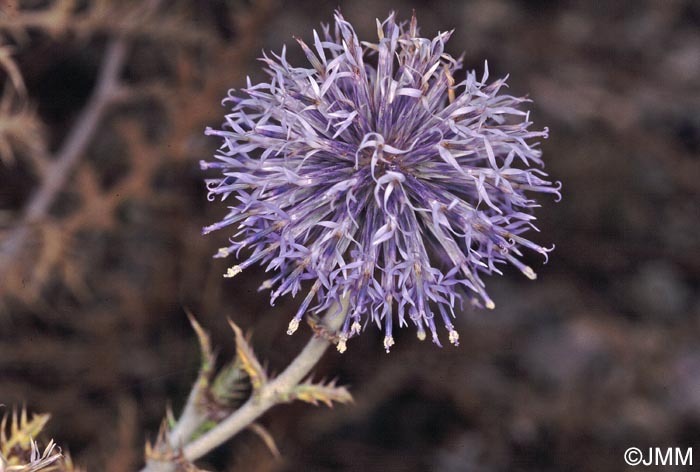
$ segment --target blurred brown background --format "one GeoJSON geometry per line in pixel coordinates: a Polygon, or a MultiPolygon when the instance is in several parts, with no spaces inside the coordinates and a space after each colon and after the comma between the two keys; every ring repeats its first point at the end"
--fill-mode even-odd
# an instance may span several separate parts
{"type": "Polygon", "coordinates": [[[277,372],[304,343],[308,328],[289,338],[284,331],[298,300],[284,299],[271,309],[267,294],[255,292],[264,275],[253,269],[230,281],[220,276],[232,261],[209,259],[227,239],[225,231],[202,237],[199,228],[221,218],[226,205],[207,203],[198,161],[209,157],[219,141],[203,137],[203,127],[223,122],[220,102],[229,87],[243,87],[245,75],[261,78],[256,58],[262,49],[279,51],[286,42],[292,62],[303,63],[292,34],[306,39],[339,5],[363,38],[376,38],[375,19],[394,9],[406,19],[415,8],[423,34],[456,28],[447,50],[456,55],[465,50],[466,68],[481,71],[487,58],[492,77],[510,74],[510,93],[531,95],[534,123],[551,128],[543,147],[550,176],[564,183],[562,203],[545,202],[538,214],[542,233],[533,237],[540,243],[558,245],[547,266],[531,257],[540,279],[531,283],[514,270],[486,282],[498,308],[491,312],[466,312],[456,320],[462,341],[458,349],[418,342],[412,330],[400,330],[390,356],[381,349],[381,333],[371,329],[350,344],[347,354],[328,353],[317,373],[350,385],[357,403],[331,410],[300,404],[278,407],[263,418],[284,456],[275,461],[258,438],[245,432],[211,457],[208,467],[233,471],[624,471],[623,451],[630,446],[695,446],[695,462],[700,461],[700,27],[700,3],[693,0],[565,1],[531,0],[421,1],[244,1],[112,2],[93,3],[89,2],[5,2],[0,20],[0,73],[6,92],[0,111],[0,232],[4,251],[0,260],[0,402],[53,413],[48,433],[69,448],[77,462],[94,471],[125,472],[139,467],[145,435],[154,436],[169,401],[179,409],[198,368],[197,345],[182,308],[193,309],[226,358],[234,347],[226,316],[252,331],[255,350],[277,372]],[[86,142],[66,169],[57,165],[89,99],[116,36],[125,37],[121,78],[86,142]],[[26,213],[41,189],[49,195],[42,211],[26,213]],[[15,78],[22,75],[26,93],[15,78]]]}

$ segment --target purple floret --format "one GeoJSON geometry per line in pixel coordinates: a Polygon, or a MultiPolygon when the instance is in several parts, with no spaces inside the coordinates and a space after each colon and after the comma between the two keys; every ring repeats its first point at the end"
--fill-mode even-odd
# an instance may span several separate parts
{"type": "Polygon", "coordinates": [[[443,50],[452,32],[444,32],[431,39],[419,37],[415,16],[409,23],[396,23],[394,13],[378,25],[378,43],[360,41],[349,23],[337,11],[333,30],[325,24],[320,35],[315,31],[311,46],[298,40],[312,68],[290,66],[283,52],[262,58],[269,81],[253,85],[250,80],[239,96],[231,92],[224,102],[232,107],[221,130],[206,129],[224,140],[213,161],[202,162],[203,169],[217,169],[222,175],[207,180],[210,201],[219,196],[229,202],[229,212],[221,221],[203,229],[205,233],[231,226],[238,228],[229,247],[219,250],[220,258],[247,248],[247,258],[226,273],[230,278],[253,264],[262,263],[273,276],[262,287],[271,290],[271,302],[288,293],[295,295],[308,280],[311,288],[288,327],[291,335],[306,312],[319,313],[342,301],[348,305],[338,344],[339,351],[371,321],[384,329],[386,351],[394,344],[392,327],[414,324],[421,340],[428,332],[439,346],[438,324],[444,325],[451,343],[458,344],[459,337],[453,324],[455,302],[466,295],[474,306],[493,308],[481,275],[501,272],[497,264],[510,263],[532,280],[537,276],[521,259],[523,247],[546,256],[550,250],[523,237],[534,226],[532,212],[539,204],[528,195],[541,192],[559,196],[560,185],[548,182],[537,141],[547,137],[547,130],[532,130],[528,112],[522,107],[529,100],[502,94],[505,78],[487,84],[488,68],[479,81],[472,70],[460,84],[453,78],[463,64],[443,50]]]}

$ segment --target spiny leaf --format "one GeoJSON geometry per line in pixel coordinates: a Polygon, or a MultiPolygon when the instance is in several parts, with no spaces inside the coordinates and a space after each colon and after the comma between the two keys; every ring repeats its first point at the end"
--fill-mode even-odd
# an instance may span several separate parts
{"type": "Polygon", "coordinates": [[[50,414],[37,414],[32,416],[31,420],[28,419],[27,411],[24,407],[19,414],[15,409],[11,415],[9,438],[7,435],[7,423],[9,415],[5,415],[0,423],[0,451],[7,457],[12,449],[17,446],[23,449],[29,450],[32,445],[32,439],[38,436],[50,418],[50,414]]]}
{"type": "Polygon", "coordinates": [[[174,414],[172,408],[172,406],[169,401],[166,407],[166,415],[164,419],[170,430],[174,428],[177,423],[177,421],[174,414]]]}
{"type": "MultiPolygon", "coordinates": [[[[181,418],[189,417],[193,415],[196,417],[208,408],[211,379],[215,368],[215,356],[212,350],[210,338],[189,310],[185,309],[186,313],[193,328],[197,335],[201,353],[201,364],[198,376],[190,393],[181,418]]],[[[162,457],[175,457],[171,447],[171,440],[170,431],[178,429],[178,422],[175,418],[169,406],[166,411],[166,417],[163,422],[155,444],[146,443],[146,457],[162,461],[162,457]]],[[[178,439],[178,442],[188,438],[178,439]]]]}
{"type": "Polygon", "coordinates": [[[173,468],[167,469],[175,472],[206,472],[198,468],[184,457],[181,449],[175,449],[170,445],[169,428],[165,419],[161,424],[156,440],[152,443],[147,441],[145,447],[145,459],[147,463],[152,462],[168,463],[172,464],[173,468]]]}
{"type": "Polygon", "coordinates": [[[249,427],[249,429],[259,436],[268,448],[273,456],[277,459],[281,458],[281,454],[278,448],[274,439],[269,431],[263,426],[258,423],[252,423],[249,427]]]}
{"type": "Polygon", "coordinates": [[[0,68],[4,69],[14,88],[19,94],[24,95],[26,91],[22,75],[13,57],[14,49],[13,47],[6,45],[0,44],[0,68]]]}
{"type": "Polygon", "coordinates": [[[212,350],[210,337],[196,320],[193,314],[190,310],[186,309],[187,316],[193,328],[197,335],[200,347],[201,355],[201,363],[197,383],[200,388],[204,389],[208,387],[215,365],[215,356],[212,350]]]}
{"type": "Polygon", "coordinates": [[[353,397],[345,386],[337,386],[335,380],[325,384],[323,382],[315,384],[309,380],[299,385],[292,390],[290,400],[300,400],[317,406],[319,402],[323,403],[329,407],[333,407],[333,402],[340,403],[348,403],[353,401],[353,397]]]}
{"type": "Polygon", "coordinates": [[[77,472],[69,456],[62,454],[52,439],[42,451],[38,443],[34,440],[41,432],[49,419],[49,414],[33,415],[30,420],[24,407],[19,413],[15,410],[10,414],[5,414],[0,422],[0,472],[77,472]]]}
{"type": "Polygon", "coordinates": [[[250,378],[254,391],[258,391],[267,381],[267,376],[264,370],[260,364],[248,342],[243,335],[241,330],[233,321],[229,319],[229,323],[235,334],[236,342],[236,350],[237,358],[241,363],[242,368],[244,369],[250,378]]]}
{"type": "Polygon", "coordinates": [[[170,445],[169,436],[169,427],[167,421],[164,419],[161,423],[158,433],[154,442],[146,441],[144,454],[146,461],[152,460],[159,461],[171,461],[176,458],[177,454],[170,445]]]}

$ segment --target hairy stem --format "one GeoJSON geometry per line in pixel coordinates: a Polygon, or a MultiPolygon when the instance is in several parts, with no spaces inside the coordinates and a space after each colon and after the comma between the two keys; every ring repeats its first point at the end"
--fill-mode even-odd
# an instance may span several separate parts
{"type": "Polygon", "coordinates": [[[314,336],[300,353],[281,375],[263,387],[259,393],[251,397],[246,403],[213,429],[196,440],[184,447],[184,454],[187,459],[193,461],[201,457],[226,441],[248,426],[269,409],[277,404],[284,402],[289,392],[301,382],[306,377],[321,358],[330,344],[328,340],[322,337],[314,336]]]}
{"type": "Polygon", "coordinates": [[[199,410],[197,403],[202,392],[197,384],[191,391],[184,409],[180,417],[170,433],[169,439],[169,443],[172,447],[177,448],[182,447],[187,441],[204,422],[206,418],[199,410]]]}
{"type": "MultiPolygon", "coordinates": [[[[278,377],[263,386],[256,392],[238,409],[212,429],[195,440],[181,447],[186,460],[194,461],[200,458],[251,425],[254,421],[275,405],[288,402],[291,393],[309,374],[313,368],[319,361],[331,343],[326,337],[314,335],[300,353],[278,377]]],[[[325,328],[332,333],[340,328],[347,311],[347,303],[344,302],[341,311],[336,314],[338,307],[333,305],[324,319],[325,328]]],[[[180,442],[192,433],[191,428],[196,424],[202,424],[191,416],[185,420],[180,428],[176,427],[180,442]]],[[[168,472],[174,470],[171,464],[154,461],[150,461],[140,472],[168,472]]]]}

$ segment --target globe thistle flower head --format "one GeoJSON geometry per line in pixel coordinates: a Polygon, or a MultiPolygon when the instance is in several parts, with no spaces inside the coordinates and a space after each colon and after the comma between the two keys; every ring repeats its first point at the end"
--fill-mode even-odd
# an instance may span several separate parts
{"type": "Polygon", "coordinates": [[[481,276],[500,272],[500,264],[511,264],[532,280],[536,273],[521,261],[524,248],[546,256],[549,250],[525,238],[525,233],[534,228],[532,210],[540,205],[530,195],[541,193],[559,194],[559,186],[546,180],[537,140],[547,137],[547,130],[533,130],[524,104],[529,100],[504,94],[505,78],[489,83],[487,66],[481,78],[471,71],[458,84],[455,78],[463,63],[444,51],[451,32],[444,32],[431,39],[420,37],[415,16],[407,23],[397,23],[394,13],[377,25],[377,42],[360,41],[351,25],[336,11],[334,27],[324,26],[310,44],[297,40],[309,63],[305,67],[292,66],[283,52],[262,57],[268,80],[254,85],[249,81],[239,94],[232,91],[224,102],[232,107],[221,130],[207,129],[207,133],[224,139],[213,161],[202,162],[203,169],[216,169],[221,175],[207,180],[210,201],[218,197],[230,202],[229,213],[220,221],[203,229],[205,233],[231,226],[238,227],[229,246],[219,251],[220,258],[247,249],[245,259],[226,273],[230,277],[259,262],[273,275],[261,288],[270,289],[272,304],[279,296],[298,293],[306,281],[311,286],[288,329],[293,334],[305,313],[318,313],[339,302],[347,303],[337,349],[344,352],[347,340],[371,323],[383,328],[386,351],[394,344],[394,326],[414,325],[421,340],[427,332],[438,345],[441,328],[453,345],[460,340],[452,322],[455,304],[465,296],[477,307],[494,308],[481,276]]]}

